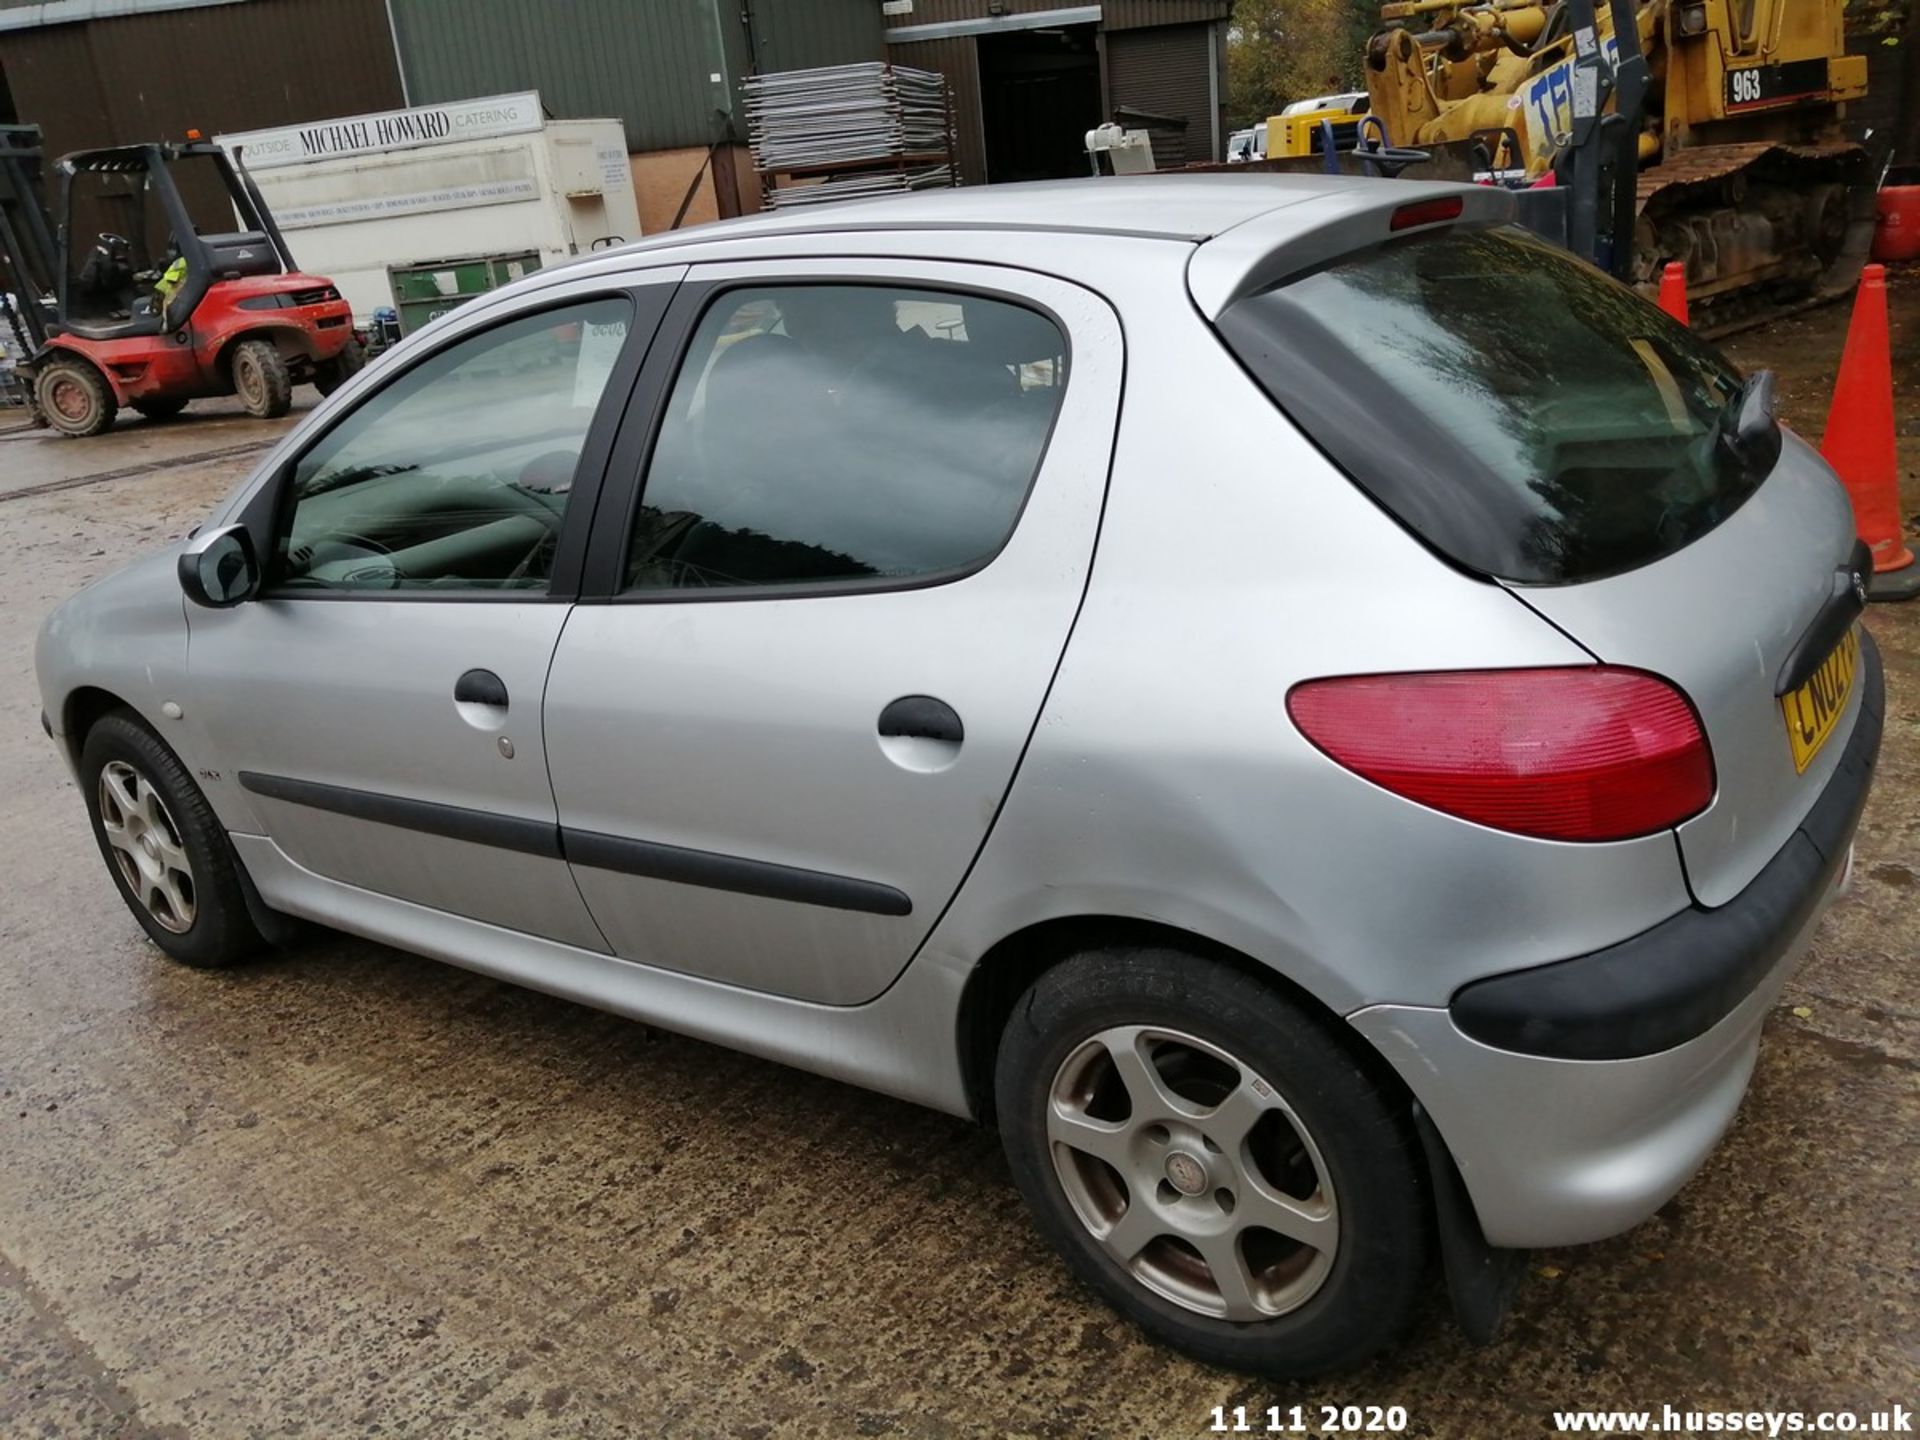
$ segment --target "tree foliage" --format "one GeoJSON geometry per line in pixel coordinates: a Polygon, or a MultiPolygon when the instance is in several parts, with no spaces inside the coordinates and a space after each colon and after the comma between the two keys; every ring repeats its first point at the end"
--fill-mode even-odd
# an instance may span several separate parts
{"type": "Polygon", "coordinates": [[[1363,88],[1362,71],[1366,41],[1379,26],[1379,0],[1235,0],[1228,40],[1228,117],[1233,128],[1244,128],[1278,112],[1288,102],[1323,94],[1363,88]]]}

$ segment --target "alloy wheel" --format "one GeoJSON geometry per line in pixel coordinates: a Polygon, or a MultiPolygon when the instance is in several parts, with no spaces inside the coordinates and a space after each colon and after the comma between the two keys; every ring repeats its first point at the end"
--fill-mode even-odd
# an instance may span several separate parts
{"type": "Polygon", "coordinates": [[[1266,1320],[1298,1308],[1319,1291],[1331,1271],[1339,1240],[1339,1212],[1327,1166],[1306,1127],[1278,1091],[1245,1062],[1193,1035],[1158,1027],[1131,1025],[1104,1029],[1078,1046],[1058,1068],[1047,1098],[1047,1134],[1055,1172],[1074,1212],[1111,1258],[1146,1288],[1190,1311],[1235,1322],[1266,1320]]]}
{"type": "Polygon", "coordinates": [[[129,764],[115,760],[102,767],[99,779],[99,809],[102,828],[113,858],[129,890],[158,925],[171,933],[184,933],[192,927],[196,912],[194,873],[179,829],[161,796],[148,779],[129,764]]]}

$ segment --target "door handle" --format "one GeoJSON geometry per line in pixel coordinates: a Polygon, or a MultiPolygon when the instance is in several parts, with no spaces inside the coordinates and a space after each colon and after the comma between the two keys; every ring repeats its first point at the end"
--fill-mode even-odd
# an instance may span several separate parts
{"type": "Polygon", "coordinates": [[[879,716],[878,730],[881,737],[907,737],[937,740],[957,744],[964,740],[964,726],[958,713],[944,701],[925,695],[913,695],[895,699],[884,708],[879,716]]]}
{"type": "Polygon", "coordinates": [[[500,677],[490,670],[475,668],[464,672],[455,683],[453,697],[456,703],[483,705],[505,710],[509,707],[509,697],[507,689],[500,677]]]}

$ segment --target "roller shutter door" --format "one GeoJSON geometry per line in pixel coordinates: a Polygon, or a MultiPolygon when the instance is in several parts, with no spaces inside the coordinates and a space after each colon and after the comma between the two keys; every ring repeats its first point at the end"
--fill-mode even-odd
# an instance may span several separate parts
{"type": "Polygon", "coordinates": [[[1212,75],[1214,26],[1207,24],[1185,24],[1105,32],[1110,106],[1114,109],[1126,108],[1188,120],[1185,131],[1153,130],[1153,145],[1158,168],[1177,168],[1191,161],[1202,162],[1214,159],[1213,133],[1218,124],[1212,75]]]}

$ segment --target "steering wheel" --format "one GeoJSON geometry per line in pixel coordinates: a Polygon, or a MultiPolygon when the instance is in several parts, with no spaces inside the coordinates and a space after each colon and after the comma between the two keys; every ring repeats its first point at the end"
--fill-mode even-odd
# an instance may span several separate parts
{"type": "Polygon", "coordinates": [[[350,532],[344,532],[331,538],[336,544],[351,544],[380,556],[389,556],[393,553],[392,548],[382,542],[362,534],[350,532]]]}
{"type": "Polygon", "coordinates": [[[99,244],[111,253],[116,251],[130,251],[131,245],[127,237],[113,232],[99,232],[96,237],[99,244]]]}
{"type": "Polygon", "coordinates": [[[312,544],[297,547],[293,557],[301,566],[300,574],[324,584],[333,582],[314,576],[322,567],[348,567],[334,578],[360,583],[382,576],[391,576],[388,589],[399,585],[399,573],[394,566],[382,562],[393,553],[389,546],[368,536],[355,533],[343,533],[312,544]]]}
{"type": "Polygon", "coordinates": [[[335,544],[351,544],[368,551],[372,559],[366,563],[357,562],[341,577],[351,583],[368,584],[374,581],[384,579],[386,583],[385,588],[398,588],[402,578],[397,568],[389,563],[382,563],[384,557],[390,557],[393,552],[390,547],[370,537],[354,533],[335,537],[335,544]]]}

